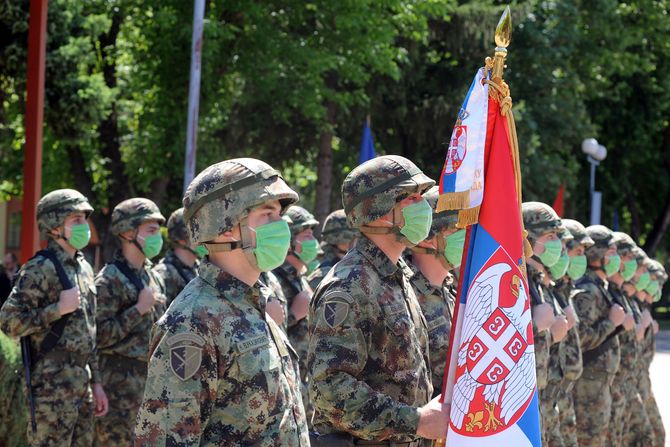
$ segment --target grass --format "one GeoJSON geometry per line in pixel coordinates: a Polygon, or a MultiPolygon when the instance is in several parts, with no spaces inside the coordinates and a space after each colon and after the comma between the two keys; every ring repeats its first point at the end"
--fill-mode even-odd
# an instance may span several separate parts
{"type": "Polygon", "coordinates": [[[27,446],[26,433],[27,423],[26,418],[25,395],[23,391],[25,383],[22,377],[22,365],[19,346],[17,342],[0,332],[0,445],[10,447],[22,447],[27,446]]]}

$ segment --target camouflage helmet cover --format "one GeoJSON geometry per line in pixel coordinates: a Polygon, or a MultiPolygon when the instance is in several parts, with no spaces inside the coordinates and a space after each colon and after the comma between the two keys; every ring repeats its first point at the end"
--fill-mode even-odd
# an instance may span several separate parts
{"type": "Polygon", "coordinates": [[[546,204],[541,202],[524,202],[522,205],[522,212],[525,229],[528,231],[529,239],[534,240],[548,233],[554,232],[559,233],[562,223],[560,218],[553,209],[553,208],[546,204]]]}
{"type": "Polygon", "coordinates": [[[169,240],[176,243],[178,241],[183,240],[187,242],[190,240],[187,228],[183,216],[184,208],[179,208],[172,213],[168,219],[167,224],[167,232],[169,240]]]}
{"type": "Polygon", "coordinates": [[[615,244],[614,239],[614,235],[610,229],[602,225],[592,225],[586,228],[586,234],[594,241],[594,245],[586,249],[586,254],[590,261],[593,260],[601,260],[610,247],[615,244]]]}
{"type": "Polygon", "coordinates": [[[637,247],[637,246],[633,240],[628,234],[622,232],[613,232],[613,241],[616,245],[618,254],[622,256],[625,256],[632,253],[635,257],[635,255],[632,250],[637,247]]]}
{"type": "Polygon", "coordinates": [[[84,212],[87,219],[93,210],[87,198],[78,191],[71,189],[59,189],[50,192],[42,197],[37,203],[36,216],[41,237],[45,238],[50,230],[61,226],[67,216],[75,212],[84,212]]]}
{"type": "Polygon", "coordinates": [[[251,158],[239,158],[220,162],[210,166],[201,172],[190,184],[183,199],[185,221],[192,241],[197,244],[213,240],[220,234],[230,230],[242,220],[247,217],[250,210],[270,200],[279,200],[283,210],[298,200],[298,195],[284,181],[279,172],[263,161],[251,158]]]}
{"type": "Polygon", "coordinates": [[[286,209],[284,217],[288,224],[291,231],[292,236],[306,229],[312,229],[319,225],[319,223],[311,213],[301,206],[293,205],[286,209]]]}
{"type": "Polygon", "coordinates": [[[370,160],[357,167],[346,176],[342,186],[342,202],[350,226],[357,229],[380,218],[390,212],[398,202],[415,193],[421,194],[436,183],[428,177],[412,162],[404,157],[392,155],[385,155],[370,160]]]}
{"type": "Polygon", "coordinates": [[[575,220],[571,219],[562,219],[562,223],[573,236],[573,240],[568,242],[568,248],[573,249],[576,245],[580,244],[587,248],[594,245],[594,241],[588,235],[584,226],[579,222],[575,220]]]}
{"type": "Polygon", "coordinates": [[[349,226],[344,209],[340,209],[330,213],[325,219],[321,233],[321,237],[325,243],[334,245],[341,244],[346,244],[351,242],[357,236],[357,232],[349,226]]]}
{"type": "Polygon", "coordinates": [[[121,202],[113,209],[111,223],[111,230],[113,234],[118,235],[130,230],[135,230],[143,223],[148,221],[155,220],[161,225],[165,222],[165,218],[161,213],[157,205],[151,200],[144,198],[132,198],[121,202]]]}
{"type": "Polygon", "coordinates": [[[458,210],[446,210],[439,213],[435,211],[436,209],[439,196],[439,186],[433,186],[424,193],[423,196],[428,202],[433,210],[432,224],[427,239],[431,239],[438,233],[446,229],[456,229],[456,224],[458,220],[458,210]]]}

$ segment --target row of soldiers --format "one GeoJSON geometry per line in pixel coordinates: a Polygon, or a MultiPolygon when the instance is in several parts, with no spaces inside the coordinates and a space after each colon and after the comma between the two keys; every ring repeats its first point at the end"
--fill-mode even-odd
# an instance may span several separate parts
{"type": "MultiPolygon", "coordinates": [[[[268,164],[254,159],[229,160],[210,166],[193,180],[179,209],[167,219],[169,251],[154,267],[149,260],[162,250],[160,228],[165,219],[152,201],[139,198],[123,201],[112,212],[112,229],[122,247],[96,277],[80,253],[91,237],[86,219],[93,210],[85,197],[72,189],[49,192],[38,204],[37,220],[48,247],[24,265],[10,297],[0,311],[0,329],[13,337],[29,337],[32,347],[32,395],[37,429],[28,429],[31,445],[93,445],[169,445],[423,445],[421,440],[445,437],[449,408],[439,402],[465,234],[457,225],[458,209],[437,213],[438,188],[410,161],[398,156],[382,156],[360,166],[348,175],[342,187],[343,210],[334,211],[323,223],[320,246],[313,234],[319,223],[308,211],[294,204],[299,197],[268,164]],[[63,284],[61,269],[71,284],[63,284]],[[320,264],[312,265],[321,251],[320,264]]],[[[524,221],[534,253],[528,268],[544,446],[663,445],[664,436],[647,371],[654,351],[655,326],[649,305],[667,277],[661,265],[650,259],[624,234],[559,218],[548,205],[532,202],[523,204],[524,221]]]]}

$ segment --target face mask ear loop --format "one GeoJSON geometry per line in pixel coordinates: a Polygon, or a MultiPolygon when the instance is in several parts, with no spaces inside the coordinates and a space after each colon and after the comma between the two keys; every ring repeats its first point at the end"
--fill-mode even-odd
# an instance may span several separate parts
{"type": "Polygon", "coordinates": [[[144,254],[144,250],[143,248],[137,239],[139,233],[139,229],[135,228],[137,229],[134,229],[134,233],[133,238],[128,242],[130,242],[140,251],[142,255],[146,255],[144,254]]]}
{"type": "Polygon", "coordinates": [[[445,254],[446,246],[446,238],[439,234],[438,233],[437,240],[437,249],[435,255],[445,269],[450,270],[454,268],[449,262],[446,258],[445,254]]]}
{"type": "Polygon", "coordinates": [[[396,239],[397,241],[407,245],[410,248],[416,246],[413,244],[408,240],[406,238],[400,231],[401,228],[399,224],[402,220],[403,216],[402,215],[402,209],[396,204],[393,209],[393,225],[390,230],[396,235],[396,239]]]}

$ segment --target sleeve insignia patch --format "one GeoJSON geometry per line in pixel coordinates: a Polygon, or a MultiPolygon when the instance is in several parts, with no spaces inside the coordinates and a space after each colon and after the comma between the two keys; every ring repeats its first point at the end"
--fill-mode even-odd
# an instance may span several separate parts
{"type": "Polygon", "coordinates": [[[331,328],[335,328],[342,324],[346,318],[348,314],[349,310],[349,303],[338,300],[332,300],[325,303],[324,308],[324,318],[326,322],[331,328]]]}
{"type": "Polygon", "coordinates": [[[185,381],[194,376],[200,368],[202,361],[202,348],[205,341],[201,336],[189,333],[182,333],[170,337],[166,342],[169,347],[170,366],[172,371],[180,380],[185,381]]]}

